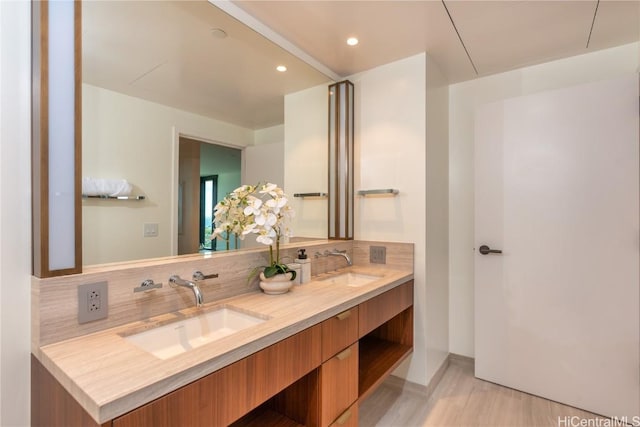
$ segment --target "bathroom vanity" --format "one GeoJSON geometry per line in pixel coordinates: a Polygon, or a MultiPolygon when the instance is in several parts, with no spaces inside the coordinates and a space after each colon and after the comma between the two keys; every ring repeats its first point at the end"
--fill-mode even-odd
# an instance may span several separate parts
{"type": "Polygon", "coordinates": [[[188,308],[38,347],[32,357],[33,425],[174,426],[178,425],[235,426],[295,425],[318,426],[343,425],[357,426],[359,401],[365,399],[413,350],[413,268],[357,263],[352,267],[316,274],[310,284],[297,286],[288,294],[272,296],[255,291],[208,303],[202,308],[188,308]],[[126,339],[135,334],[172,324],[222,308],[260,317],[264,320],[220,339],[163,359],[126,339]]]}

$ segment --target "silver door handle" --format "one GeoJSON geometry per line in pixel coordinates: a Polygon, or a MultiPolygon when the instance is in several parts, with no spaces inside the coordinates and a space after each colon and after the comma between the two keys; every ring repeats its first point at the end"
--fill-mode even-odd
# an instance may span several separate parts
{"type": "Polygon", "coordinates": [[[488,246],[487,245],[483,245],[479,247],[479,252],[483,255],[492,254],[502,254],[502,250],[492,249],[488,246]]]}

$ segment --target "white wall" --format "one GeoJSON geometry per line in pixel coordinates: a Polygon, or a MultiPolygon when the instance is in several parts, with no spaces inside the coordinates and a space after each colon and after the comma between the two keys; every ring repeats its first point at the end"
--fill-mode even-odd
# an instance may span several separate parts
{"type": "Polygon", "coordinates": [[[254,146],[245,148],[245,162],[244,169],[243,184],[250,184],[254,185],[260,182],[270,182],[284,188],[284,156],[285,124],[257,130],[254,133],[254,146]]]}
{"type": "Polygon", "coordinates": [[[449,301],[450,352],[474,357],[474,302],[473,297],[474,249],[474,159],[474,110],[480,105],[508,98],[609,78],[625,73],[638,72],[640,44],[635,43],[618,47],[529,67],[457,84],[450,86],[449,113],[449,226],[450,274],[449,301]]]}
{"type": "Polygon", "coordinates": [[[293,199],[291,205],[295,212],[295,217],[292,225],[294,236],[301,237],[326,238],[328,234],[327,216],[328,212],[327,199],[293,198],[294,193],[327,192],[328,188],[328,150],[327,146],[328,134],[328,85],[322,85],[318,86],[285,96],[285,103],[284,190],[293,199]]]}
{"type": "MultiPolygon", "coordinates": [[[[256,145],[278,143],[282,143],[284,140],[285,130],[285,126],[284,124],[278,125],[267,128],[259,129],[254,131],[254,144],[256,145]]],[[[281,185],[283,183],[278,183],[281,185]]]]}
{"type": "Polygon", "coordinates": [[[426,310],[427,366],[427,378],[431,379],[435,372],[449,355],[449,243],[448,177],[449,87],[446,78],[427,54],[426,109],[426,258],[426,292],[425,296],[426,310]]]}
{"type": "Polygon", "coordinates": [[[425,386],[448,352],[446,256],[446,215],[447,92],[438,71],[434,68],[434,76],[430,77],[432,64],[424,53],[372,69],[349,78],[355,84],[355,140],[356,146],[355,189],[373,189],[392,188],[400,190],[396,197],[355,198],[355,239],[406,242],[415,243],[414,267],[415,335],[413,356],[395,373],[425,386]],[[428,113],[433,114],[433,129],[427,128],[428,113]],[[429,269],[432,262],[444,262],[444,276],[441,267],[435,264],[429,269]],[[437,215],[428,220],[430,208],[437,215]],[[444,162],[446,166],[436,166],[437,162],[444,162]],[[437,167],[427,173],[427,169],[433,165],[437,167]],[[429,160],[428,153],[434,157],[429,160]],[[437,232],[439,227],[445,231],[437,232]]]}
{"type": "Polygon", "coordinates": [[[281,187],[284,185],[284,142],[282,142],[264,144],[247,147],[245,150],[245,171],[243,184],[248,184],[255,185],[259,183],[271,182],[276,184],[281,187]]]}
{"type": "Polygon", "coordinates": [[[83,263],[88,265],[117,261],[166,256],[171,255],[172,172],[173,162],[174,127],[186,136],[242,147],[253,144],[254,131],[244,128],[93,86],[83,83],[83,175],[98,178],[124,178],[134,185],[134,192],[147,196],[145,201],[112,201],[91,199],[83,201],[83,263]],[[160,224],[158,237],[144,238],[142,231],[145,222],[160,224]]]}
{"type": "Polygon", "coordinates": [[[0,426],[29,426],[30,412],[30,311],[31,242],[30,131],[30,94],[31,88],[30,51],[31,45],[30,2],[2,1],[0,5],[0,318],[0,426]]]}

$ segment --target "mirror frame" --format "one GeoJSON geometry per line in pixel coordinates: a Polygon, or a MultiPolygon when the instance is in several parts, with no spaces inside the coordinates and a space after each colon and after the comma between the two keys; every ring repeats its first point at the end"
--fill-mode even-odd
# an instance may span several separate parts
{"type": "Polygon", "coordinates": [[[328,86],[329,106],[328,142],[329,152],[329,169],[328,173],[329,181],[328,226],[328,240],[353,240],[354,230],[354,85],[349,80],[345,80],[328,86]]]}
{"type": "Polygon", "coordinates": [[[59,2],[56,7],[62,5],[66,14],[61,23],[61,28],[73,20],[73,33],[68,33],[62,44],[51,49],[49,32],[59,31],[50,24],[50,0],[32,2],[32,241],[32,275],[42,278],[82,273],[81,174],[81,1],[59,2]],[[67,88],[73,86],[72,98],[65,101],[72,108],[62,109],[57,108],[54,114],[50,114],[52,105],[59,101],[58,95],[65,96],[65,91],[49,90],[59,85],[67,88]],[[58,218],[63,217],[68,228],[61,227],[58,223],[52,233],[51,221],[52,213],[58,218]],[[73,69],[73,82],[63,73],[56,74],[54,68],[58,68],[61,62],[64,71],[73,69]],[[62,186],[56,181],[49,178],[63,175],[71,177],[62,186]],[[53,120],[62,119],[55,127],[49,126],[53,115],[53,120]],[[71,125],[61,133],[59,124],[71,125]],[[55,62],[51,61],[50,53],[56,55],[55,62]],[[68,137],[69,133],[74,134],[71,142],[68,137]],[[62,260],[59,251],[52,248],[61,248],[62,260]],[[61,53],[73,54],[62,57],[61,53]],[[64,82],[59,82],[60,76],[64,82]]]}

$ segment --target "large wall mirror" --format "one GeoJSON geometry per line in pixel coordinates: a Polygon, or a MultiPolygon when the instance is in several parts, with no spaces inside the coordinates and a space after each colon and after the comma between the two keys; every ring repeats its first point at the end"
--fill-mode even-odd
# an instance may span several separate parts
{"type": "Polygon", "coordinates": [[[200,233],[199,202],[189,188],[215,187],[218,199],[241,183],[255,183],[259,180],[279,181],[284,175],[284,95],[330,83],[330,79],[209,3],[204,1],[90,1],[82,3],[82,176],[97,179],[126,179],[132,186],[131,194],[144,196],[144,200],[82,199],[83,264],[90,265],[193,253],[202,249],[190,234],[200,233]],[[186,168],[191,168],[192,179],[184,178],[186,168]],[[277,65],[286,65],[287,72],[276,71],[277,65]]]}

